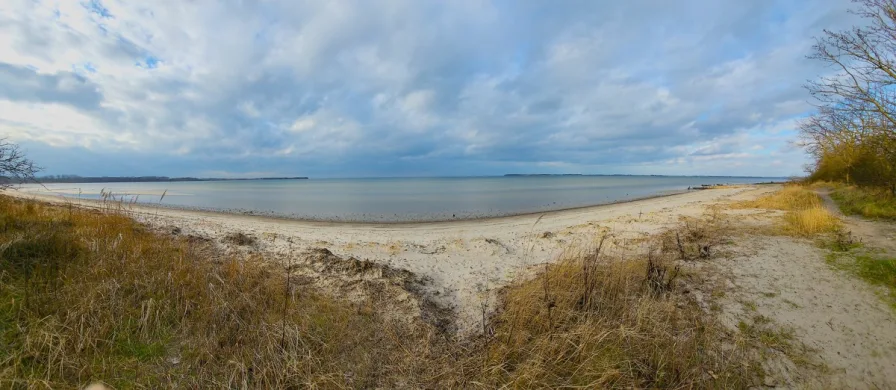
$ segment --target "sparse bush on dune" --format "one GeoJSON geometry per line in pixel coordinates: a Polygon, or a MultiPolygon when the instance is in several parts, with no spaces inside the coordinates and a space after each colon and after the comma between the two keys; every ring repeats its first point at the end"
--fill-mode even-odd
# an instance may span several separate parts
{"type": "Polygon", "coordinates": [[[660,247],[663,252],[676,254],[677,259],[684,260],[690,260],[707,259],[712,257],[717,247],[726,243],[732,231],[730,223],[719,210],[715,209],[700,218],[682,217],[678,228],[664,232],[659,237],[660,247]]]}

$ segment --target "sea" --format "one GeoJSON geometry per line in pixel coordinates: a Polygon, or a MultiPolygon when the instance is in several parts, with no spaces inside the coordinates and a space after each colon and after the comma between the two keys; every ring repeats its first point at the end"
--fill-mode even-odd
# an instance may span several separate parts
{"type": "Polygon", "coordinates": [[[193,209],[310,220],[356,222],[414,222],[471,219],[519,215],[613,203],[682,192],[706,184],[744,184],[787,181],[785,178],[761,177],[659,176],[597,176],[572,175],[566,176],[441,177],[437,178],[383,178],[276,180],[248,180],[173,182],[91,183],[26,185],[20,190],[48,192],[74,199],[103,199],[103,193],[112,195],[117,200],[186,209],[193,209]]]}

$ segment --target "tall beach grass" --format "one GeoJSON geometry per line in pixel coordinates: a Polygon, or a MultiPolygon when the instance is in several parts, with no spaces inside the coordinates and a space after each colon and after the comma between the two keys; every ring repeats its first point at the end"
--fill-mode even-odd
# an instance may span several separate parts
{"type": "Polygon", "coordinates": [[[68,209],[0,196],[0,388],[71,388],[99,380],[117,388],[234,387],[267,388],[302,387],[370,387],[386,383],[427,353],[419,348],[427,332],[392,323],[375,311],[365,311],[301,286],[288,289],[284,271],[258,257],[239,258],[225,255],[198,240],[157,235],[120,214],[68,209]]]}

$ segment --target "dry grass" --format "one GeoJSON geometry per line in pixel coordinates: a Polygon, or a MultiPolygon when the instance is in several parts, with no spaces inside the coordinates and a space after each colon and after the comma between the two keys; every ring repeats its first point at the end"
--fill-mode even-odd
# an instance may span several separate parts
{"type": "Polygon", "coordinates": [[[241,246],[249,246],[254,245],[257,241],[255,237],[246,234],[241,232],[236,232],[226,235],[223,239],[223,241],[234,245],[241,246]]]}
{"type": "MultiPolygon", "coordinates": [[[[757,384],[762,372],[757,360],[720,325],[714,314],[702,309],[684,287],[694,279],[678,271],[679,246],[662,245],[668,234],[645,241],[645,251],[627,254],[623,260],[600,245],[589,251],[569,250],[557,264],[547,266],[539,277],[506,287],[498,310],[480,337],[463,343],[427,324],[394,320],[377,302],[351,303],[320,294],[305,284],[288,281],[285,270],[259,257],[226,257],[206,242],[155,234],[121,214],[93,212],[0,197],[0,387],[27,388],[35,387],[72,388],[101,380],[118,388],[465,388],[596,387],[741,388],[757,384]]],[[[701,248],[725,241],[717,223],[688,221],[676,236],[701,259],[710,259],[715,251],[702,255],[701,248]]]]}
{"type": "Polygon", "coordinates": [[[429,332],[392,322],[376,311],[364,311],[306,288],[287,285],[284,270],[257,258],[225,258],[205,244],[155,235],[122,215],[67,209],[0,197],[0,375],[0,388],[72,388],[100,380],[119,388],[226,387],[273,388],[296,387],[363,387],[386,386],[415,377],[416,357],[427,357],[429,332]]]}
{"type": "MultiPolygon", "coordinates": [[[[483,347],[475,349],[464,370],[476,381],[463,384],[486,388],[502,387],[519,388],[744,388],[754,383],[761,368],[746,350],[726,341],[730,335],[712,314],[699,308],[692,296],[682,293],[687,289],[677,264],[678,249],[662,250],[661,236],[644,245],[655,249],[624,259],[606,253],[607,239],[590,251],[568,251],[558,263],[549,266],[535,279],[510,286],[503,291],[504,308],[494,317],[483,347]]],[[[723,232],[706,230],[700,239],[722,241],[706,236],[723,232]]],[[[697,247],[701,245],[687,239],[682,245],[697,247]]],[[[694,229],[692,225],[681,229],[694,229]]],[[[683,238],[691,235],[677,234],[683,238]]]]}
{"type": "Polygon", "coordinates": [[[771,194],[763,196],[751,201],[747,201],[736,203],[734,207],[749,208],[758,208],[789,211],[810,209],[823,206],[822,200],[816,194],[802,186],[798,185],[786,185],[783,189],[771,194]]]}
{"type": "Polygon", "coordinates": [[[740,208],[759,208],[787,211],[783,218],[784,223],[779,229],[779,233],[803,237],[810,237],[820,234],[837,232],[841,227],[841,222],[826,209],[821,198],[806,187],[799,185],[787,185],[781,190],[754,200],[736,203],[733,207],[740,208]]]}
{"type": "Polygon", "coordinates": [[[679,228],[665,232],[659,236],[660,247],[663,252],[676,254],[679,260],[691,260],[708,259],[714,255],[716,248],[728,242],[733,231],[731,224],[720,210],[713,209],[701,218],[681,217],[679,228]]]}
{"type": "Polygon", "coordinates": [[[783,232],[793,235],[805,237],[810,237],[819,234],[835,232],[841,228],[841,222],[826,209],[822,206],[801,210],[791,211],[784,216],[785,224],[783,228],[783,232]]]}

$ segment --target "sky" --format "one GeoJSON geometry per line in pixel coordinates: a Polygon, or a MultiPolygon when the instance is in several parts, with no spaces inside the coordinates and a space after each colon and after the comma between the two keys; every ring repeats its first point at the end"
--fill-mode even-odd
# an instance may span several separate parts
{"type": "Polygon", "coordinates": [[[414,0],[301,1],[295,0],[149,1],[5,0],[0,3],[0,136],[20,144],[46,174],[232,177],[276,176],[345,177],[498,175],[508,173],[557,173],[781,176],[801,175],[808,158],[795,144],[797,123],[815,108],[803,84],[834,71],[806,57],[823,29],[845,29],[857,23],[848,0],[665,1],[661,0],[604,1],[414,0]]]}

